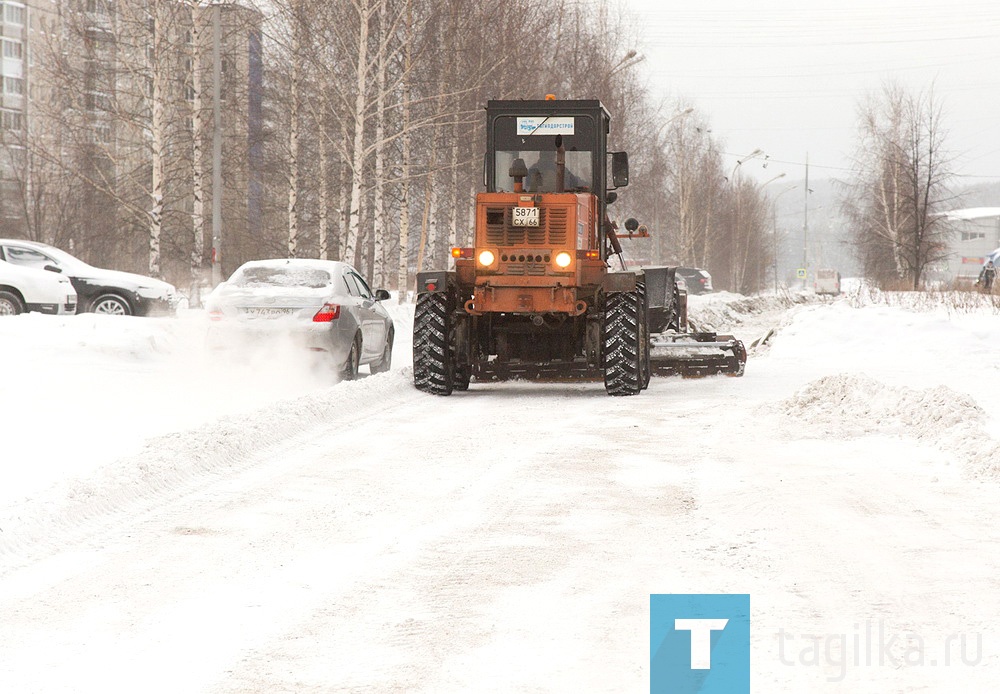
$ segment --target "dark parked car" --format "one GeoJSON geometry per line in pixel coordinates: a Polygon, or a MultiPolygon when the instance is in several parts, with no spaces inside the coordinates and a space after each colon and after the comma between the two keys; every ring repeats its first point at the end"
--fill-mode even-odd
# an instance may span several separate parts
{"type": "Polygon", "coordinates": [[[710,293],[714,291],[712,284],[711,275],[706,271],[698,268],[682,267],[676,268],[676,275],[684,279],[689,294],[699,294],[710,293]]]}
{"type": "Polygon", "coordinates": [[[216,287],[206,300],[206,308],[212,324],[208,343],[214,348],[237,347],[242,343],[254,343],[273,338],[288,337],[304,348],[329,354],[330,363],[347,379],[356,379],[360,365],[367,364],[372,374],[383,373],[391,368],[394,334],[393,321],[380,302],[390,297],[385,289],[372,291],[354,267],[343,262],[308,259],[274,259],[247,262],[236,270],[230,278],[216,287]]]}
{"type": "Polygon", "coordinates": [[[47,244],[23,240],[0,239],[0,260],[5,260],[11,264],[48,270],[69,278],[78,296],[77,313],[90,312],[115,315],[132,315],[143,316],[161,314],[174,314],[180,298],[174,286],[155,278],[119,271],[96,268],[61,250],[47,244]]]}

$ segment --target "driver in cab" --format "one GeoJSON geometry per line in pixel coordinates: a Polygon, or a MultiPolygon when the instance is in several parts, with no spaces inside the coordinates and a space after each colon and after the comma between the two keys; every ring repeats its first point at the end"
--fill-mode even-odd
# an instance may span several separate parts
{"type": "Polygon", "coordinates": [[[588,182],[575,174],[566,166],[564,170],[564,184],[561,191],[558,186],[558,168],[555,150],[544,150],[539,152],[539,157],[536,163],[529,168],[526,183],[527,192],[563,192],[584,189],[588,188],[588,182]]]}

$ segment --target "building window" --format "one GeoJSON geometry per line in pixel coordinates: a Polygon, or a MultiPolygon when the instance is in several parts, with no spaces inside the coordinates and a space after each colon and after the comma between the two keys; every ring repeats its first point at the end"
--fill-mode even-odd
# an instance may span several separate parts
{"type": "Polygon", "coordinates": [[[15,95],[24,96],[24,82],[23,78],[9,77],[4,76],[3,79],[3,93],[9,95],[15,95]]]}
{"type": "Polygon", "coordinates": [[[26,13],[25,6],[16,4],[15,3],[5,2],[3,16],[5,24],[18,25],[23,26],[25,23],[26,13]]]}
{"type": "Polygon", "coordinates": [[[95,140],[100,143],[109,144],[112,140],[112,132],[110,124],[96,124],[94,130],[95,140]]]}
{"type": "Polygon", "coordinates": [[[23,115],[21,111],[9,109],[0,109],[0,125],[4,131],[23,131],[23,115]]]}
{"type": "Polygon", "coordinates": [[[107,15],[109,14],[106,0],[87,0],[86,7],[87,12],[88,12],[100,15],[107,15]]]}
{"type": "Polygon", "coordinates": [[[979,231],[961,231],[961,241],[969,241],[981,239],[985,239],[986,235],[985,232],[979,231]]]}
{"type": "Polygon", "coordinates": [[[22,42],[9,39],[3,39],[3,58],[23,59],[22,42]]]}
{"type": "Polygon", "coordinates": [[[85,93],[85,105],[88,111],[110,111],[110,97],[105,93],[94,91],[85,93]]]}

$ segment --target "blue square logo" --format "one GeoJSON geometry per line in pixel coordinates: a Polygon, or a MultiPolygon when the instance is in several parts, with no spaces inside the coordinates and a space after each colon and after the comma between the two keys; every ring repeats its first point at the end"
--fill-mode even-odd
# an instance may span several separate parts
{"type": "Polygon", "coordinates": [[[750,596],[746,594],[701,595],[697,594],[651,594],[650,599],[650,694],[750,694],[750,596]]]}

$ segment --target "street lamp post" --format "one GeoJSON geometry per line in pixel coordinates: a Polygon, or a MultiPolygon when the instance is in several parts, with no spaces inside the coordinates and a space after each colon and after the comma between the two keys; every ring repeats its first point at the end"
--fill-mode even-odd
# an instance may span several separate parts
{"type": "Polygon", "coordinates": [[[772,216],[773,238],[773,265],[774,291],[777,295],[778,281],[778,270],[777,266],[778,246],[778,234],[776,216],[777,201],[783,195],[797,188],[797,185],[791,185],[776,195],[772,200],[772,216]]]}
{"type": "Polygon", "coordinates": [[[802,267],[804,275],[803,278],[803,292],[808,288],[808,257],[807,250],[808,228],[808,197],[810,193],[808,175],[808,153],[806,153],[805,162],[804,204],[803,241],[803,256],[802,267]]]}
{"type": "Polygon", "coordinates": [[[757,148],[744,157],[736,161],[728,180],[732,182],[739,167],[744,163],[762,154],[763,154],[763,149],[757,148]]]}
{"type": "MultiPolygon", "coordinates": [[[[657,231],[651,249],[656,257],[656,262],[662,262],[664,253],[663,243],[664,239],[663,226],[660,222],[659,211],[660,194],[654,194],[653,203],[653,209],[652,228],[657,231]]],[[[659,138],[664,129],[673,122],[690,114],[694,111],[694,107],[688,107],[683,110],[677,112],[661,124],[655,132],[653,139],[657,156],[661,155],[661,147],[659,142],[659,138]]]]}
{"type": "MultiPolygon", "coordinates": [[[[755,150],[737,161],[728,180],[735,198],[735,212],[733,222],[734,240],[743,246],[745,253],[741,263],[739,254],[733,254],[731,263],[732,271],[731,281],[734,291],[739,291],[738,284],[742,282],[741,278],[746,270],[750,244],[750,234],[745,232],[742,226],[742,205],[743,191],[737,184],[736,175],[740,165],[764,153],[762,149],[756,148],[755,150]]],[[[753,189],[755,197],[763,187],[784,175],[779,174],[758,187],[753,189]]]]}
{"type": "Polygon", "coordinates": [[[629,68],[645,60],[645,56],[639,53],[634,49],[630,49],[621,60],[608,71],[607,76],[609,78],[618,72],[629,68]]]}
{"type": "MultiPolygon", "coordinates": [[[[785,172],[774,176],[760,185],[758,190],[763,190],[768,185],[786,176],[785,172]]],[[[776,276],[776,242],[772,239],[773,248],[772,249],[773,262],[775,269],[775,276],[774,280],[775,286],[775,294],[777,281],[776,276]]],[[[773,203],[772,205],[772,213],[773,211],[773,203]]],[[[772,221],[774,225],[774,220],[772,220],[772,221]]]]}

